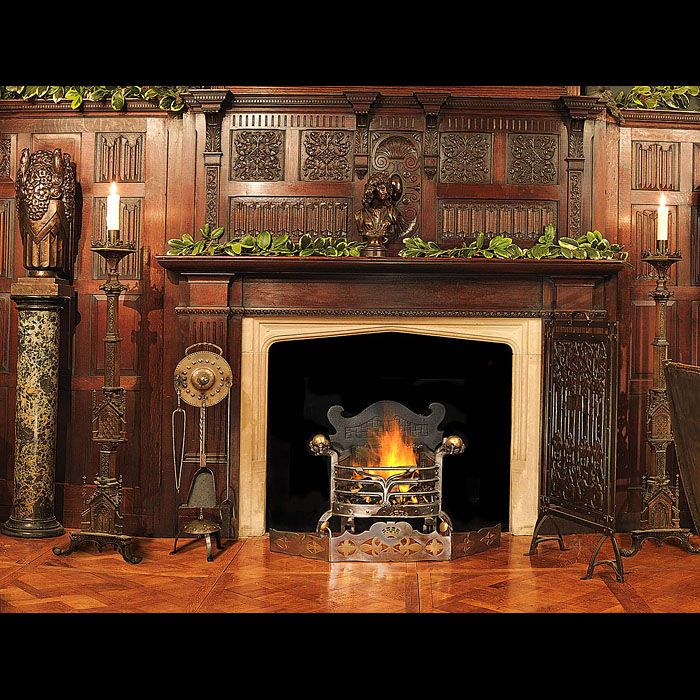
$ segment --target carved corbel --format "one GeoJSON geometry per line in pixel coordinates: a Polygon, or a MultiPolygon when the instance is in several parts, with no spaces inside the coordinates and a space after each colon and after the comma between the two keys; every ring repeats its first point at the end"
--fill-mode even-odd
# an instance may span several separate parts
{"type": "Polygon", "coordinates": [[[438,132],[439,114],[442,107],[449,98],[451,93],[414,93],[414,95],[423,107],[425,114],[425,125],[423,155],[424,165],[424,170],[427,178],[432,180],[436,173],[438,168],[439,155],[438,146],[438,132]]]}
{"type": "Polygon", "coordinates": [[[358,179],[364,179],[367,174],[369,167],[369,116],[370,110],[379,93],[377,92],[344,92],[346,99],[351,103],[356,119],[356,125],[354,147],[354,170],[355,174],[358,179]]]}
{"type": "Polygon", "coordinates": [[[204,113],[206,127],[205,136],[205,146],[203,154],[205,178],[206,208],[204,221],[214,227],[218,226],[220,215],[219,208],[222,153],[221,146],[221,127],[223,114],[222,109],[231,94],[227,89],[193,89],[183,95],[186,104],[195,112],[204,113]]]}
{"type": "Polygon", "coordinates": [[[594,118],[604,110],[604,104],[596,97],[574,96],[563,96],[561,100],[568,115],[568,147],[566,160],[567,166],[567,197],[568,205],[567,220],[568,236],[574,238],[583,234],[583,186],[585,165],[584,144],[584,131],[586,120],[594,118]]]}

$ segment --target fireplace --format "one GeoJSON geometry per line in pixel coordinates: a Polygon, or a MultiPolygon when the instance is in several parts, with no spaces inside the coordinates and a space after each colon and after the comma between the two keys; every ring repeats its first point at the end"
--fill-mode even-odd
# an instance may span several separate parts
{"type": "MultiPolygon", "coordinates": [[[[506,499],[504,520],[510,533],[529,534],[536,519],[538,490],[541,342],[541,320],[525,318],[381,319],[305,318],[244,318],[243,327],[241,434],[241,477],[239,495],[239,522],[242,533],[262,534],[270,528],[265,516],[269,514],[267,481],[270,477],[268,453],[268,434],[270,357],[272,348],[277,350],[291,341],[302,339],[376,338],[386,334],[409,338],[432,338],[459,343],[471,341],[504,350],[508,357],[508,381],[505,416],[510,417],[507,432],[510,448],[506,457],[509,486],[506,499]]],[[[313,513],[313,523],[307,521],[302,529],[314,530],[317,519],[327,508],[330,494],[326,492],[324,506],[322,496],[306,508],[313,513]]],[[[441,440],[433,440],[425,450],[417,450],[416,459],[427,467],[441,440]]],[[[316,417],[316,422],[307,422],[307,434],[297,433],[299,444],[304,444],[325,426],[316,417]]],[[[329,478],[317,459],[309,458],[304,467],[318,479],[329,478]]],[[[429,408],[429,391],[412,408],[413,413],[425,413],[429,408]]],[[[363,408],[354,395],[351,413],[358,415],[363,408]]],[[[438,526],[439,512],[421,512],[419,517],[434,517],[438,526]]],[[[299,355],[285,349],[284,353],[294,364],[299,355]]],[[[454,481],[456,471],[446,466],[448,478],[454,481]]],[[[292,399],[288,397],[280,412],[284,413],[292,399]]],[[[411,394],[398,394],[402,400],[411,394]]],[[[479,525],[494,526],[496,521],[479,525]]],[[[331,405],[323,406],[324,413],[331,405]]],[[[272,491],[280,491],[274,484],[272,491]]],[[[468,498],[466,491],[460,497],[468,498]]]]}

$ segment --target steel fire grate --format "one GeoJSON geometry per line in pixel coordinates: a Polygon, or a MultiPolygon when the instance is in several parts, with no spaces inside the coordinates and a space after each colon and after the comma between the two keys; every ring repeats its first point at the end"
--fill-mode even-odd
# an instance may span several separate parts
{"type": "Polygon", "coordinates": [[[500,545],[500,524],[465,533],[455,533],[450,518],[442,509],[442,469],[444,456],[462,453],[466,446],[459,436],[444,437],[437,427],[446,414],[445,406],[438,403],[431,403],[427,414],[417,414],[395,401],[378,401],[355,416],[346,416],[341,406],[332,406],[327,417],[336,431],[328,436],[320,434],[310,438],[309,447],[314,454],[330,458],[330,507],[319,519],[315,533],[298,533],[270,530],[270,551],[335,562],[346,561],[381,562],[404,561],[443,561],[458,558],[500,545]],[[387,451],[397,455],[399,461],[370,463],[379,454],[387,455],[387,451]],[[356,518],[374,520],[368,530],[356,532],[356,518]],[[341,533],[335,536],[329,526],[334,515],[340,519],[341,533]],[[381,454],[377,450],[377,435],[385,436],[381,454]]]}

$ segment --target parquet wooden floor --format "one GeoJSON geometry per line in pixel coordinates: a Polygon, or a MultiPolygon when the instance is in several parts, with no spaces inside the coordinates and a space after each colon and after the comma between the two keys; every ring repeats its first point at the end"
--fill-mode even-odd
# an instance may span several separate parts
{"type": "MultiPolygon", "coordinates": [[[[390,612],[489,612],[700,612],[700,556],[689,554],[670,544],[659,546],[649,540],[634,558],[625,559],[625,584],[617,583],[612,569],[597,566],[592,580],[581,580],[598,535],[566,535],[568,551],[560,552],[554,542],[543,543],[536,557],[524,557],[531,538],[503,535],[501,547],[455,561],[379,564],[353,563],[329,564],[269,552],[268,537],[226,542],[224,550],[215,552],[214,562],[206,562],[203,542],[185,541],[176,555],[169,555],[173,539],[138,539],[134,551],[144,556],[139,565],[130,565],[111,549],[99,553],[92,544],[66,557],[54,556],[52,547],[67,544],[67,537],[37,541],[21,540],[0,535],[0,612],[147,612],[168,613],[191,612],[217,613],[230,612],[390,612]]],[[[630,544],[628,535],[617,536],[622,547],[630,544]]]]}

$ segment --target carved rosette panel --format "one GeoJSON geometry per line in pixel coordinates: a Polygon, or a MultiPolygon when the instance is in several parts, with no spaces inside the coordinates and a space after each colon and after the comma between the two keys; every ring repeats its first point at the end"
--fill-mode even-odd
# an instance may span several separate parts
{"type": "Polygon", "coordinates": [[[0,180],[5,181],[9,181],[11,178],[11,137],[0,135],[0,180]]]}
{"type": "Polygon", "coordinates": [[[329,181],[342,182],[351,180],[350,154],[352,147],[352,132],[336,130],[328,131],[303,131],[301,146],[302,151],[301,164],[301,179],[308,181],[329,181]]]}
{"type": "Polygon", "coordinates": [[[14,223],[15,219],[13,199],[0,199],[0,277],[12,277],[12,246],[14,235],[14,223]]]}
{"type": "Polygon", "coordinates": [[[558,206],[557,201],[535,200],[514,200],[510,201],[477,199],[439,200],[438,242],[450,244],[466,239],[474,239],[479,232],[485,233],[487,239],[500,234],[506,234],[512,238],[536,241],[547,224],[557,224],[558,206]]]}
{"type": "Polygon", "coordinates": [[[558,185],[558,157],[559,149],[557,136],[542,134],[508,134],[508,155],[507,184],[540,185],[558,185]]]}
{"type": "Polygon", "coordinates": [[[614,433],[615,361],[616,325],[606,323],[573,321],[565,326],[546,323],[546,358],[547,368],[543,476],[545,487],[542,499],[545,505],[552,506],[590,522],[611,529],[614,523],[614,433]]]}
{"type": "Polygon", "coordinates": [[[440,181],[447,183],[461,183],[478,184],[491,183],[491,134],[485,133],[442,133],[440,139],[440,181]]]}
{"type": "Polygon", "coordinates": [[[673,190],[678,191],[680,187],[680,143],[670,143],[632,141],[632,155],[631,188],[637,190],[673,190]]]}
{"type": "Polygon", "coordinates": [[[350,198],[292,197],[230,197],[228,230],[231,238],[250,234],[254,235],[268,229],[276,235],[287,233],[294,241],[304,234],[314,236],[347,236],[351,202],[350,198]]]}
{"type": "Polygon", "coordinates": [[[95,182],[144,182],[144,149],[145,133],[97,133],[95,145],[95,182]]]}
{"type": "MultiPolygon", "coordinates": [[[[140,250],[141,233],[143,214],[143,198],[136,198],[120,197],[120,235],[123,240],[134,242],[137,251],[140,250]]],[[[106,211],[107,199],[103,197],[93,199],[93,239],[103,239],[106,231],[106,211]]],[[[140,279],[141,273],[140,254],[126,256],[119,265],[119,274],[121,279],[140,279]]],[[[96,253],[92,253],[92,279],[107,279],[106,266],[103,258],[96,253]]]]}
{"type": "Polygon", "coordinates": [[[417,132],[407,133],[385,132],[371,132],[372,152],[370,175],[379,172],[385,173],[390,177],[395,174],[400,175],[403,185],[403,195],[397,203],[407,227],[413,222],[417,222],[412,235],[419,235],[419,226],[422,194],[421,183],[421,154],[422,134],[417,132]]]}
{"type": "Polygon", "coordinates": [[[284,140],[285,132],[281,130],[261,130],[236,130],[232,131],[231,148],[231,179],[237,181],[255,181],[262,182],[284,180],[284,140]]]}

